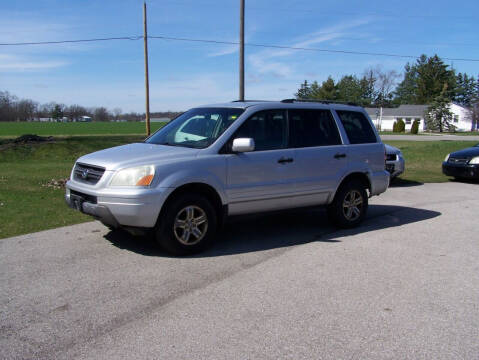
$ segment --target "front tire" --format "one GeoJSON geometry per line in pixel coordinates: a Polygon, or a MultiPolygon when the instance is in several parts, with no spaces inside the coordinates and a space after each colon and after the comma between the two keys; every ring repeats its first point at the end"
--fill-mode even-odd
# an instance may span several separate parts
{"type": "Polygon", "coordinates": [[[364,185],[359,181],[355,181],[353,180],[342,185],[337,192],[333,201],[328,207],[328,214],[330,218],[338,227],[345,228],[352,228],[358,226],[363,220],[367,214],[368,202],[368,196],[364,185]]]}
{"type": "Polygon", "coordinates": [[[164,210],[162,210],[162,216],[159,220],[156,232],[156,240],[164,250],[174,255],[188,255],[197,253],[203,251],[211,245],[214,240],[217,229],[217,215],[215,210],[207,198],[196,194],[184,194],[168,202],[164,210]]]}

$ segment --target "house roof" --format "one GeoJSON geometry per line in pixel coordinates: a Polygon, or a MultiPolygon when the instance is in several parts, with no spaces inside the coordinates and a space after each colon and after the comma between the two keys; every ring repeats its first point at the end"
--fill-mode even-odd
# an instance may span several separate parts
{"type": "MultiPolygon", "coordinates": [[[[429,105],[401,105],[396,108],[383,108],[383,116],[402,117],[423,117],[425,112],[429,105]]],[[[364,108],[371,117],[376,117],[379,112],[379,108],[364,108]]]]}

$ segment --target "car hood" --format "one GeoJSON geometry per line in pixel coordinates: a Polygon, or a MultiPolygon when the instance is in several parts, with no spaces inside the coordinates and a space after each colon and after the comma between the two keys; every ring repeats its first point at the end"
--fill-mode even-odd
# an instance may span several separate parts
{"type": "Polygon", "coordinates": [[[477,156],[479,156],[479,146],[476,146],[468,148],[455,152],[451,153],[450,156],[454,158],[467,158],[477,156]]]}
{"type": "Polygon", "coordinates": [[[82,156],[76,161],[82,163],[104,167],[107,170],[116,170],[122,168],[151,164],[155,165],[159,163],[175,161],[179,158],[192,157],[196,156],[199,150],[190,148],[151,144],[147,143],[135,143],[114,147],[102,150],[82,156]]]}
{"type": "Polygon", "coordinates": [[[384,144],[386,149],[386,153],[389,154],[397,154],[401,153],[400,149],[397,148],[389,145],[388,144],[384,144]]]}

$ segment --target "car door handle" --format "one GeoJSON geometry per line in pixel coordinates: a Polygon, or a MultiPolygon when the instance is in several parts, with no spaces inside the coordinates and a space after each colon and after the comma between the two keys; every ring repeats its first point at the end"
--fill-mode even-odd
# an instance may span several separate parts
{"type": "Polygon", "coordinates": [[[278,163],[283,164],[288,163],[292,163],[293,161],[293,159],[291,158],[285,158],[283,157],[279,159],[278,162],[278,163]]]}
{"type": "Polygon", "coordinates": [[[335,160],[336,159],[345,158],[346,156],[346,154],[344,153],[338,153],[334,155],[335,160]]]}

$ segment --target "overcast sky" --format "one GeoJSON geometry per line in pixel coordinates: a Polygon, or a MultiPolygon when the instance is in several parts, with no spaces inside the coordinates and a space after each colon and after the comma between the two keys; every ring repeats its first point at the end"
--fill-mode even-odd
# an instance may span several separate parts
{"type": "MultiPolygon", "coordinates": [[[[336,0],[308,1],[246,0],[246,42],[322,49],[414,55],[437,53],[441,57],[479,59],[479,1],[464,0],[453,3],[441,0],[340,1],[336,0]]],[[[89,106],[119,107],[124,111],[144,111],[143,41],[119,40],[106,42],[52,45],[0,46],[0,90],[6,90],[22,98],[30,98],[40,102],[52,101],[89,106]]],[[[229,101],[238,98],[238,46],[149,39],[151,111],[182,110],[201,104],[229,101]]],[[[142,35],[142,0],[17,0],[0,2],[0,43],[79,39],[142,35]]],[[[246,99],[276,99],[291,98],[304,79],[323,81],[331,74],[336,79],[345,74],[361,74],[365,68],[378,65],[401,72],[408,59],[400,58],[251,47],[246,46],[246,99]]],[[[148,0],[149,35],[230,41],[238,41],[239,17],[239,0],[148,0]]],[[[479,62],[453,61],[455,70],[478,76],[479,62]]]]}

